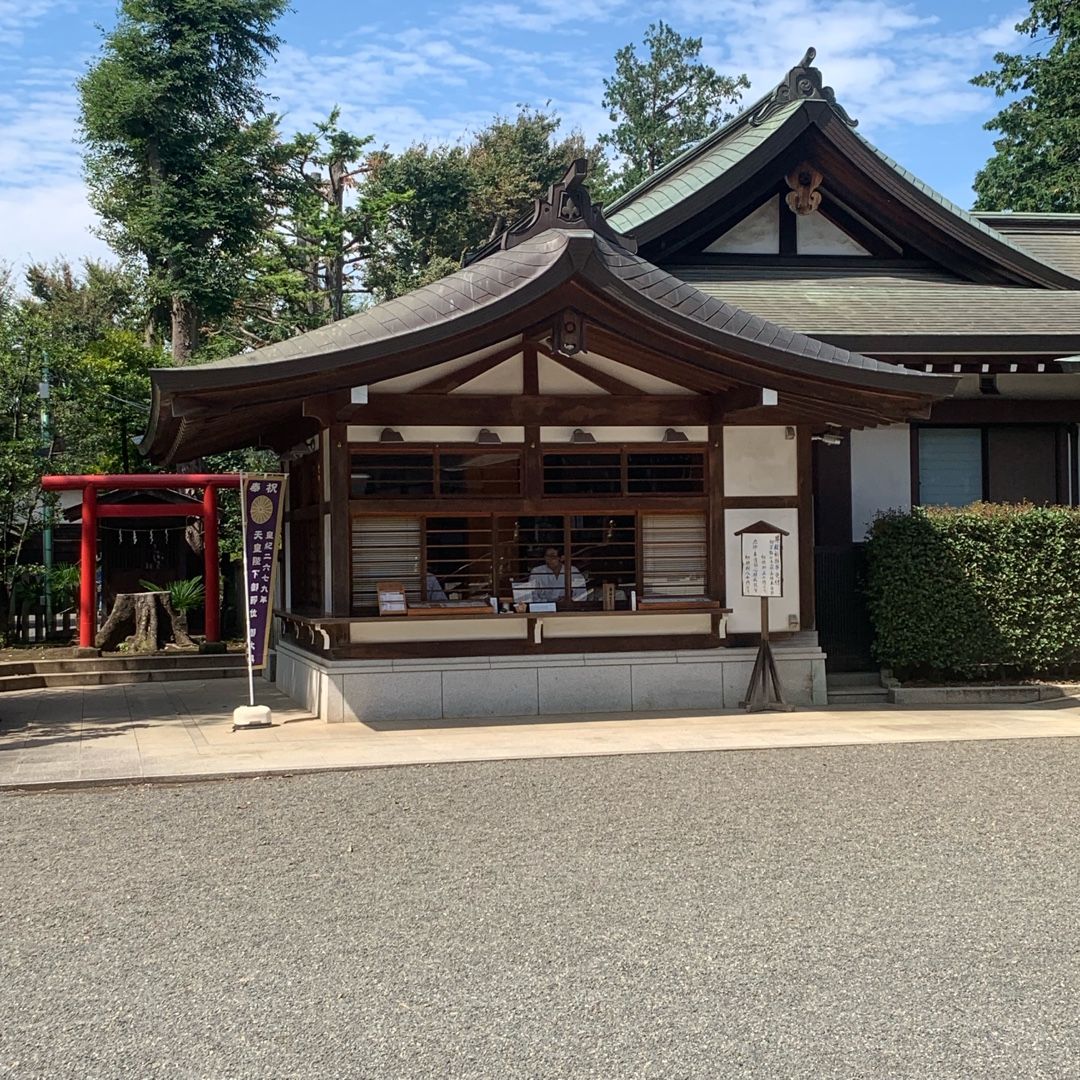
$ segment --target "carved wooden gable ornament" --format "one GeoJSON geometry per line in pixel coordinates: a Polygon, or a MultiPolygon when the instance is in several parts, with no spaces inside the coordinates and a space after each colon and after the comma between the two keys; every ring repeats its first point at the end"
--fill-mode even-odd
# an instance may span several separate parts
{"type": "Polygon", "coordinates": [[[617,232],[606,222],[600,204],[594,204],[584,183],[587,176],[587,160],[581,157],[571,164],[562,179],[551,185],[546,197],[537,198],[530,214],[493,237],[480,251],[468,254],[464,260],[466,265],[494,250],[511,248],[550,229],[590,230],[628,251],[635,254],[637,246],[634,240],[617,232]]]}
{"type": "Polygon", "coordinates": [[[791,69],[783,81],[755,109],[747,122],[752,126],[758,126],[788,104],[800,100],[824,100],[832,107],[845,123],[854,128],[858,123],[837,103],[834,90],[824,85],[820,70],[812,66],[817,50],[811,46],[798,65],[791,69]]]}

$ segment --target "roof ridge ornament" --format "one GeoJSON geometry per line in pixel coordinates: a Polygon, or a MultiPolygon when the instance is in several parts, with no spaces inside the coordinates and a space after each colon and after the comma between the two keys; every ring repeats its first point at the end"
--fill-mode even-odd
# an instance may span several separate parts
{"type": "Polygon", "coordinates": [[[812,65],[817,54],[815,47],[809,47],[800,63],[788,72],[784,79],[751,113],[748,122],[751,126],[758,126],[785,106],[797,100],[825,100],[848,126],[855,128],[858,124],[837,101],[833,88],[823,85],[821,71],[812,65]]]}
{"type": "Polygon", "coordinates": [[[594,204],[584,183],[588,172],[587,158],[578,158],[571,163],[563,177],[550,186],[546,196],[535,199],[532,211],[504,229],[498,221],[490,239],[478,250],[464,253],[463,265],[468,265],[496,250],[510,249],[535,236],[552,229],[575,230],[590,230],[634,254],[638,248],[634,240],[617,232],[606,220],[600,203],[594,204]]]}

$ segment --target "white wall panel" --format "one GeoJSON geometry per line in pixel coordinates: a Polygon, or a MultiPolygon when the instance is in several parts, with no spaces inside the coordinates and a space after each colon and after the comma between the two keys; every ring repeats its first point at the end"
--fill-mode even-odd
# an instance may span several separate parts
{"type": "Polygon", "coordinates": [[[782,426],[724,426],[724,496],[791,496],[797,494],[797,439],[786,437],[786,428],[782,426]]]}
{"type": "Polygon", "coordinates": [[[910,430],[908,425],[893,425],[850,433],[852,502],[852,540],[857,543],[862,542],[871,523],[877,514],[887,509],[911,510],[910,430]]]}

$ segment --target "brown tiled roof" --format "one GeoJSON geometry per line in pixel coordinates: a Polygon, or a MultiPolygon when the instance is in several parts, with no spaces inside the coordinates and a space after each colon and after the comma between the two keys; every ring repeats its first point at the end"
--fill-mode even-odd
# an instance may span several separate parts
{"type": "Polygon", "coordinates": [[[431,348],[510,317],[573,279],[605,295],[627,309],[699,341],[710,350],[718,370],[725,357],[760,366],[762,385],[781,372],[887,393],[939,398],[951,391],[944,383],[807,337],[703,291],[588,230],[550,230],[491,255],[432,284],[322,328],[258,350],[196,367],[157,369],[152,374],[154,397],[151,424],[142,445],[154,460],[176,459],[184,442],[197,445],[196,430],[218,423],[217,447],[232,422],[237,447],[251,438],[238,418],[236,395],[242,391],[248,403],[273,404],[277,421],[292,415],[302,397],[418,371],[441,361],[431,348]],[[194,395],[202,402],[186,417],[176,415],[174,399],[194,395]],[[232,397],[228,408],[213,405],[211,399],[225,391],[232,397]]]}

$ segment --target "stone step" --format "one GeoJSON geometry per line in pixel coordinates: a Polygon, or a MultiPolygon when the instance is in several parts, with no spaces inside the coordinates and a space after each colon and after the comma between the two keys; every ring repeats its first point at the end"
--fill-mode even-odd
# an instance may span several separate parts
{"type": "Polygon", "coordinates": [[[84,674],[120,671],[177,670],[190,667],[205,668],[245,668],[245,658],[243,653],[206,653],[178,652],[142,656],[138,655],[79,658],[57,658],[0,662],[0,677],[28,675],[63,674],[84,674]]]}
{"type": "Polygon", "coordinates": [[[21,675],[0,675],[0,693],[16,691],[59,687],[64,688],[131,684],[151,682],[181,681],[245,677],[247,668],[240,666],[223,667],[219,665],[206,667],[148,668],[129,670],[37,673],[21,675]]]}
{"type": "Polygon", "coordinates": [[[860,671],[856,672],[829,672],[827,677],[830,690],[834,688],[871,687],[876,689],[882,687],[880,672],[876,671],[860,671]]]}
{"type": "Polygon", "coordinates": [[[871,685],[833,686],[833,680],[830,676],[828,688],[828,705],[852,705],[856,704],[871,705],[882,705],[890,703],[890,693],[888,689],[879,685],[875,687],[871,685]]]}

